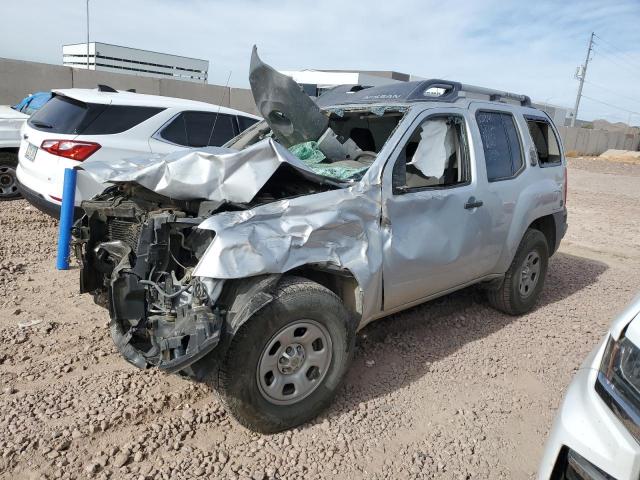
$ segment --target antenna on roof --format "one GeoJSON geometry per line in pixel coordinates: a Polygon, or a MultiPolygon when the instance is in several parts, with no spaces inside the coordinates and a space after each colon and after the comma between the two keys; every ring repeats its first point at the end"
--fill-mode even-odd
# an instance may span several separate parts
{"type": "Polygon", "coordinates": [[[219,116],[221,105],[224,100],[226,91],[227,90],[230,79],[232,72],[230,70],[227,80],[225,84],[225,87],[222,93],[222,97],[220,103],[219,101],[218,108],[216,114],[208,140],[206,146],[209,146],[212,136],[214,132],[217,121],[218,116],[219,116]]]}

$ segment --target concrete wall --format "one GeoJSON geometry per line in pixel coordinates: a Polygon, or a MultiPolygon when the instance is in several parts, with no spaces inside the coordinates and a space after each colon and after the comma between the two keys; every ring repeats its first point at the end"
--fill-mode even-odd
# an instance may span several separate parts
{"type": "Polygon", "coordinates": [[[203,101],[214,104],[218,104],[254,114],[258,113],[250,90],[207,84],[201,84],[170,79],[162,79],[108,72],[87,70],[47,64],[0,58],[0,105],[15,104],[30,93],[61,88],[95,88],[99,83],[121,90],[134,89],[139,93],[159,95],[203,101]]]}
{"type": "Polygon", "coordinates": [[[120,74],[115,74],[108,72],[79,69],[72,68],[72,82],[71,86],[74,88],[95,88],[99,84],[107,85],[116,89],[122,90],[135,89],[137,93],[160,95],[159,80],[154,78],[139,76],[120,74]]]}
{"type": "Polygon", "coordinates": [[[72,85],[72,69],[67,67],[38,63],[4,59],[0,59],[0,104],[15,104],[30,93],[37,91],[48,90],[59,87],[68,88],[72,85]]]}
{"type": "Polygon", "coordinates": [[[169,79],[159,79],[160,90],[159,95],[196,100],[229,107],[230,105],[229,97],[230,99],[229,88],[223,86],[180,81],[169,79]]]}
{"type": "Polygon", "coordinates": [[[599,155],[608,149],[631,150],[636,151],[640,150],[640,134],[634,134],[622,132],[615,132],[604,130],[598,130],[574,127],[558,127],[559,132],[562,139],[565,152],[574,151],[581,155],[599,155]]]}

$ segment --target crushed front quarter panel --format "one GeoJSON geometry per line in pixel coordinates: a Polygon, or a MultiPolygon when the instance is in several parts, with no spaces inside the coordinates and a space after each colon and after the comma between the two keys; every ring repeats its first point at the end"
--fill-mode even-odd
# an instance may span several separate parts
{"type": "Polygon", "coordinates": [[[225,212],[211,216],[199,225],[200,229],[213,230],[216,234],[194,271],[194,276],[222,279],[235,279],[270,273],[284,273],[300,266],[316,264],[331,265],[348,270],[355,278],[364,295],[363,318],[379,312],[381,302],[375,292],[381,283],[382,247],[379,229],[380,207],[378,186],[362,182],[348,188],[279,201],[244,211],[234,212],[225,212]]]}

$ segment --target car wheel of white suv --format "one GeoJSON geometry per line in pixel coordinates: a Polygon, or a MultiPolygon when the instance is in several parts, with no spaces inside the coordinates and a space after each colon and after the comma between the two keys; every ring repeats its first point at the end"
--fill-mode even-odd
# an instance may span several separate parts
{"type": "Polygon", "coordinates": [[[7,152],[0,152],[0,201],[14,199],[20,196],[20,193],[18,189],[18,184],[16,170],[18,163],[17,155],[15,153],[7,152]]]}
{"type": "Polygon", "coordinates": [[[494,308],[511,315],[519,315],[530,311],[535,305],[544,285],[548,265],[549,249],[546,238],[539,230],[528,229],[523,237],[510,267],[506,274],[500,288],[487,291],[489,302],[494,308]]]}

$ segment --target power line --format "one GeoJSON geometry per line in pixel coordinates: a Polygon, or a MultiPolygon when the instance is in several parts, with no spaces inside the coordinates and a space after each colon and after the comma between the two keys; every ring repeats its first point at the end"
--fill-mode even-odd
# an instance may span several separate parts
{"type": "Polygon", "coordinates": [[[590,100],[619,110],[624,111],[631,114],[640,115],[640,112],[638,112],[630,110],[614,105],[592,98],[586,95],[582,94],[582,98],[583,97],[590,100]]]}
{"type": "Polygon", "coordinates": [[[602,38],[598,37],[599,41],[596,41],[595,43],[609,52],[613,55],[619,56],[621,58],[630,63],[636,63],[636,59],[628,54],[622,51],[616,47],[612,47],[609,43],[603,42],[602,38]]]}
{"type": "Polygon", "coordinates": [[[634,57],[630,55],[623,50],[607,40],[594,33],[594,36],[607,44],[607,49],[614,52],[617,55],[621,57],[626,57],[626,61],[630,61],[630,63],[635,64],[640,69],[640,63],[635,63],[638,61],[634,57]]]}
{"type": "Polygon", "coordinates": [[[592,85],[598,88],[600,88],[614,94],[617,96],[640,103],[640,99],[636,99],[617,92],[609,88],[593,82],[585,80],[585,83],[592,85]]]}
{"type": "Polygon", "coordinates": [[[608,55],[604,52],[599,49],[594,48],[594,52],[598,53],[598,57],[614,64],[619,67],[625,69],[627,75],[632,75],[636,77],[640,77],[640,70],[636,70],[629,66],[621,62],[614,57],[608,55]]]}
{"type": "Polygon", "coordinates": [[[615,57],[611,54],[601,49],[602,45],[596,44],[596,48],[592,49],[598,53],[600,57],[613,63],[621,67],[626,69],[635,75],[640,75],[640,68],[631,66],[631,65],[620,60],[620,57],[615,57]]]}

